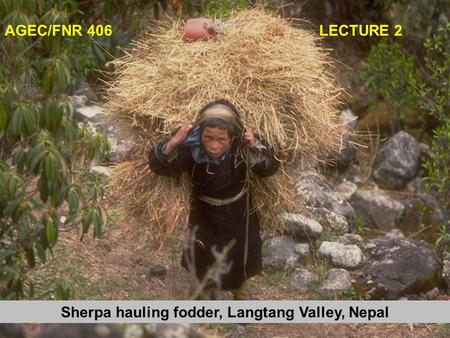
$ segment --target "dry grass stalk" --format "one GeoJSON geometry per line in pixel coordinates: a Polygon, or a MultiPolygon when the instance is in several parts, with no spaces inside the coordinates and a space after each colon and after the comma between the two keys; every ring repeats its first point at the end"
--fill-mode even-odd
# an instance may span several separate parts
{"type": "MultiPolygon", "coordinates": [[[[194,120],[198,111],[209,101],[220,98],[228,99],[240,109],[244,125],[263,137],[272,145],[283,164],[279,174],[267,180],[252,179],[252,186],[258,209],[271,227],[277,227],[277,222],[273,223],[277,212],[295,210],[295,188],[291,177],[295,167],[303,167],[323,163],[328,155],[338,150],[343,136],[343,131],[336,115],[341,91],[330,72],[331,64],[326,51],[318,47],[318,38],[311,32],[295,27],[288,22],[258,9],[236,12],[225,26],[219,24],[214,39],[185,44],[180,38],[182,22],[176,21],[163,23],[154,31],[135,43],[132,49],[122,58],[114,61],[117,76],[107,93],[109,110],[123,119],[141,135],[150,135],[153,141],[166,135],[185,122],[194,120]]],[[[143,142],[137,156],[132,162],[121,164],[116,171],[116,187],[124,196],[127,214],[136,218],[141,223],[149,224],[153,221],[166,223],[165,228],[154,233],[159,237],[163,232],[172,233],[174,224],[183,223],[187,216],[188,186],[185,182],[181,184],[182,194],[173,179],[159,178],[150,173],[146,163],[148,144],[143,142]]]]}

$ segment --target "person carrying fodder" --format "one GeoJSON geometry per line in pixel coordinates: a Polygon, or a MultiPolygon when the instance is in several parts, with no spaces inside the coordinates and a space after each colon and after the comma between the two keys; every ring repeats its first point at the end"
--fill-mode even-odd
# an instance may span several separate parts
{"type": "Polygon", "coordinates": [[[192,200],[190,208],[188,227],[189,237],[182,255],[182,266],[194,273],[203,289],[202,298],[214,298],[214,289],[231,290],[236,300],[245,297],[243,285],[247,279],[259,273],[262,267],[260,229],[258,216],[253,207],[252,197],[249,192],[249,170],[261,177],[271,176],[278,170],[279,164],[267,142],[254,136],[252,132],[244,129],[238,109],[227,100],[218,100],[209,103],[201,109],[195,122],[181,126],[172,138],[163,140],[150,150],[149,157],[149,164],[152,171],[159,175],[178,177],[184,172],[188,173],[192,188],[192,200]],[[222,264],[216,265],[220,252],[225,255],[222,264]]]}

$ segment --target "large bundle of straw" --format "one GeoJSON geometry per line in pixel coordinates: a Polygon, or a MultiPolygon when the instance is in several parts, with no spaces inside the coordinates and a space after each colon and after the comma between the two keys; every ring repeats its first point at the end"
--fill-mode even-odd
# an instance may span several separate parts
{"type": "Polygon", "coordinates": [[[258,207],[263,214],[264,225],[277,226],[274,217],[280,210],[293,210],[292,200],[295,194],[291,176],[294,168],[321,162],[332,152],[339,148],[342,132],[336,116],[341,90],[336,85],[333,77],[329,72],[330,61],[325,51],[317,46],[317,37],[311,32],[296,27],[289,22],[258,9],[238,12],[230,19],[217,25],[215,37],[207,41],[183,42],[181,38],[182,22],[178,21],[163,24],[135,43],[133,48],[122,58],[115,61],[117,77],[108,92],[109,110],[118,115],[127,118],[135,129],[135,134],[142,138],[137,154],[130,162],[120,165],[116,171],[116,185],[124,197],[126,213],[142,223],[152,226],[152,221],[159,221],[159,226],[166,225],[165,230],[159,229],[154,234],[167,234],[176,221],[184,226],[189,190],[184,178],[181,182],[154,176],[146,166],[146,151],[150,143],[168,134],[183,123],[194,120],[199,109],[210,101],[220,98],[228,99],[240,109],[244,125],[267,140],[276,151],[277,155],[284,163],[279,173],[273,177],[265,180],[251,178],[258,207]]]}

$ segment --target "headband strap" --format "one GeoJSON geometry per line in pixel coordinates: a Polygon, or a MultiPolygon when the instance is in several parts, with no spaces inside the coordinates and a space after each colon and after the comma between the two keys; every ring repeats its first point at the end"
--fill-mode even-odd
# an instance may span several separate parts
{"type": "Polygon", "coordinates": [[[200,114],[195,121],[194,125],[198,125],[208,119],[213,118],[217,118],[221,119],[238,127],[238,129],[243,129],[240,119],[239,115],[230,107],[224,104],[215,104],[210,107],[200,114]]]}

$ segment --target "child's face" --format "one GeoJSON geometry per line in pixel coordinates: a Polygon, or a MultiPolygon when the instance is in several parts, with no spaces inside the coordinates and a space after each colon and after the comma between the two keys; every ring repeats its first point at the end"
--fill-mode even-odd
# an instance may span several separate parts
{"type": "Polygon", "coordinates": [[[209,157],[213,159],[217,159],[221,157],[229,148],[231,143],[231,139],[227,131],[217,128],[209,127],[205,127],[202,134],[201,139],[202,144],[205,151],[209,157]]]}

